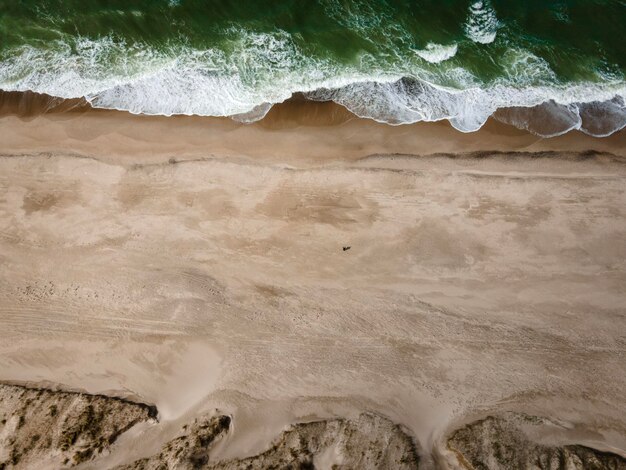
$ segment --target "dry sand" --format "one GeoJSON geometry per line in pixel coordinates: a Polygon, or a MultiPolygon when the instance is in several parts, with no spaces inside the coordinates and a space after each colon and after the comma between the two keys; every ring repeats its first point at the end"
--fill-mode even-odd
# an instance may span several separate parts
{"type": "Polygon", "coordinates": [[[450,430],[486,414],[513,410],[559,420],[567,431],[550,437],[626,454],[626,197],[625,132],[608,139],[593,139],[577,133],[547,141],[494,123],[476,134],[461,134],[442,124],[390,127],[315,108],[300,122],[290,109],[276,109],[268,121],[245,127],[227,120],[178,117],[170,119],[81,110],[31,116],[6,113],[0,120],[0,353],[0,380],[61,384],[65,387],[137,398],[158,406],[161,423],[129,431],[97,467],[118,465],[152,455],[198,413],[219,411],[233,416],[232,433],[211,452],[214,460],[259,454],[290,423],[337,417],[356,419],[364,410],[379,413],[406,427],[422,450],[422,465],[457,466],[444,441],[450,430]],[[480,152],[464,157],[458,152],[480,152]]]}

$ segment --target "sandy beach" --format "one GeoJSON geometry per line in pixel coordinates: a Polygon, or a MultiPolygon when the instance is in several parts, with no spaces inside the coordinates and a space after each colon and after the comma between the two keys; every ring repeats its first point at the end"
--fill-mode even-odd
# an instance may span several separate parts
{"type": "MultiPolygon", "coordinates": [[[[391,126],[356,118],[335,104],[294,101],[274,108],[265,119],[251,125],[220,118],[142,116],[78,107],[41,113],[42,101],[17,101],[4,94],[0,122],[0,376],[1,382],[120,397],[156,406],[158,419],[133,426],[93,460],[80,463],[80,468],[110,468],[153,456],[187,424],[206,415],[231,417],[230,427],[215,427],[211,439],[224,435],[207,453],[210,463],[261,455],[292,424],[341,419],[335,429],[358,429],[362,422],[385,431],[387,423],[361,417],[370,412],[400,426],[419,454],[419,468],[463,468],[459,439],[454,449],[447,440],[454,431],[487,416],[531,416],[543,419],[529,439],[544,446],[584,446],[626,457],[626,311],[626,132],[598,140],[577,131],[547,140],[493,121],[476,133],[463,134],[442,123],[391,126]]],[[[318,469],[342,463],[338,452],[315,456],[318,469]]],[[[301,435],[334,436],[311,428],[295,428],[301,435]]]]}

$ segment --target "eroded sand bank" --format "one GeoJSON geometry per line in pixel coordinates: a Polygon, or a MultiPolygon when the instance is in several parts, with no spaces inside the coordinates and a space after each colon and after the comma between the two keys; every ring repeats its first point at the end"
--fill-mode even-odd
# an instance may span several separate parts
{"type": "Polygon", "coordinates": [[[195,417],[216,410],[234,418],[228,438],[211,449],[211,459],[224,460],[260,454],[289,424],[325,419],[357,419],[364,412],[377,413],[404,427],[420,449],[422,466],[458,464],[445,441],[451,431],[484,415],[513,411],[557,420],[564,428],[543,437],[624,454],[626,443],[624,340],[626,291],[626,167],[622,154],[623,133],[605,141],[574,136],[544,142],[516,131],[492,141],[469,135],[447,144],[436,131],[415,138],[398,127],[377,136],[366,122],[358,130],[374,140],[359,149],[341,127],[308,126],[291,129],[235,126],[231,131],[204,124],[213,142],[191,120],[170,143],[166,128],[157,127],[148,145],[142,139],[141,127],[107,127],[108,114],[5,117],[1,118],[0,199],[0,380],[61,384],[94,393],[112,393],[157,405],[160,422],[135,429],[122,436],[98,465],[121,465],[154,455],[195,417]],[[490,151],[515,141],[534,154],[490,151]],[[462,146],[473,155],[445,154],[447,145],[462,146]],[[380,148],[408,154],[381,155],[380,148]],[[427,152],[428,138],[440,143],[427,152]],[[613,153],[585,152],[606,147],[613,153]],[[545,152],[561,144],[563,151],[545,152]]]}

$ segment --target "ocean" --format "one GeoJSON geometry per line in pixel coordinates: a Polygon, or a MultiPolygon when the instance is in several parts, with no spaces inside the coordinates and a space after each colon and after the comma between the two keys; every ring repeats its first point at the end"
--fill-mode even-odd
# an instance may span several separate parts
{"type": "Polygon", "coordinates": [[[30,91],[62,98],[83,98],[95,107],[152,115],[175,115],[228,116],[246,123],[262,119],[272,106],[297,94],[309,100],[334,101],[359,116],[394,125],[424,121],[448,120],[459,132],[477,131],[490,116],[543,136],[555,136],[576,128],[593,136],[607,136],[626,126],[626,5],[625,1],[449,0],[412,1],[400,0],[257,0],[253,1],[193,0],[68,0],[62,1],[0,0],[0,89],[6,91],[30,91]]]}

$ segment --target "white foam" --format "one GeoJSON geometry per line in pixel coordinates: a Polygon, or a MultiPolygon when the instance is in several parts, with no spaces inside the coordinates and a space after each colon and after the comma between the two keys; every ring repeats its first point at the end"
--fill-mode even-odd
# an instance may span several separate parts
{"type": "MultiPolygon", "coordinates": [[[[600,132],[595,129],[598,125],[592,126],[581,123],[572,127],[583,129],[593,135],[607,135],[624,127],[619,117],[624,108],[614,102],[622,103],[626,92],[626,88],[623,83],[600,86],[589,83],[560,88],[544,86],[530,86],[522,88],[501,84],[497,84],[487,89],[476,87],[460,90],[453,90],[440,87],[418,80],[405,80],[392,83],[365,82],[357,83],[333,90],[320,90],[306,95],[312,99],[321,100],[332,100],[344,106],[359,116],[395,125],[423,121],[436,121],[446,119],[457,129],[463,132],[472,132],[478,130],[498,109],[511,107],[530,108],[552,101],[561,106],[573,105],[578,108],[584,103],[593,102],[602,103],[611,102],[612,113],[608,127],[600,132]]],[[[523,115],[518,115],[517,120],[512,120],[511,124],[522,126],[523,115]]],[[[593,119],[603,121],[601,113],[596,112],[593,119]]],[[[536,132],[541,133],[537,127],[536,132]]]]}
{"type": "Polygon", "coordinates": [[[502,57],[501,62],[504,66],[504,76],[507,81],[511,83],[516,83],[522,86],[545,85],[549,86],[558,82],[558,78],[546,60],[539,57],[527,50],[517,48],[509,47],[502,57]]]}
{"type": "Polygon", "coordinates": [[[595,137],[606,137],[626,127],[626,108],[622,97],[617,96],[611,100],[599,102],[560,104],[550,101],[533,107],[523,108],[505,108],[497,111],[493,116],[498,120],[529,131],[543,137],[552,137],[564,134],[572,130],[579,130],[595,137]]]}
{"type": "Polygon", "coordinates": [[[626,127],[626,109],[624,97],[623,95],[608,101],[579,103],[578,107],[581,118],[580,130],[590,135],[598,137],[606,137],[626,127]]]}
{"type": "MultiPolygon", "coordinates": [[[[463,132],[478,130],[498,109],[513,108],[508,114],[499,112],[501,119],[541,135],[554,135],[573,129],[579,129],[592,135],[605,136],[626,126],[626,86],[622,77],[615,74],[600,75],[597,82],[557,85],[556,76],[544,60],[524,50],[512,49],[505,56],[505,73],[497,80],[484,85],[467,70],[451,64],[443,64],[435,69],[419,60],[394,74],[376,69],[376,63],[367,55],[356,65],[339,67],[334,63],[310,59],[300,51],[289,34],[282,31],[262,33],[237,29],[227,36],[232,37],[228,55],[221,49],[196,50],[183,44],[157,50],[144,45],[129,45],[111,38],[60,40],[43,50],[28,45],[14,50],[0,62],[0,89],[8,91],[33,91],[63,98],[85,98],[96,107],[159,115],[188,114],[211,116],[228,116],[246,122],[262,119],[274,103],[280,103],[300,91],[311,100],[333,100],[359,116],[394,125],[424,121],[449,120],[454,127],[463,132]],[[553,122],[544,122],[547,116],[552,116],[553,122]]],[[[434,45],[427,48],[437,60],[452,53],[453,46],[434,45]]]]}
{"type": "Polygon", "coordinates": [[[477,0],[470,6],[467,20],[465,24],[465,30],[466,36],[475,42],[483,44],[491,43],[495,40],[499,23],[495,11],[488,0],[477,0]]]}
{"type": "Polygon", "coordinates": [[[575,104],[565,105],[559,105],[553,101],[549,101],[533,107],[520,107],[504,108],[500,109],[494,113],[494,117],[500,121],[528,131],[534,134],[546,137],[552,137],[561,135],[575,129],[579,129],[582,123],[578,108],[575,104]]]}
{"type": "Polygon", "coordinates": [[[419,50],[414,50],[416,54],[425,60],[431,63],[439,63],[449,59],[455,56],[457,52],[458,48],[457,44],[445,45],[433,43],[428,43],[424,49],[419,50]]]}

